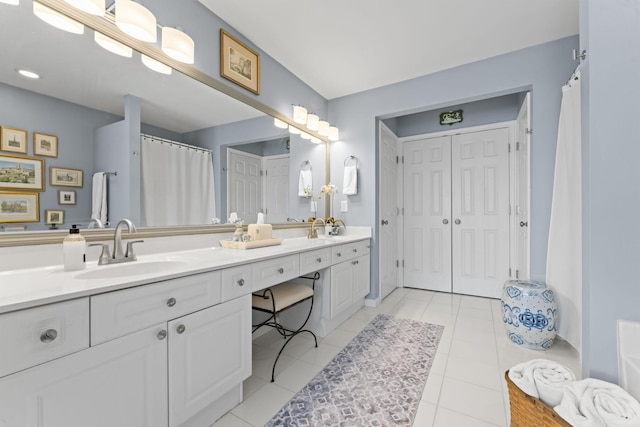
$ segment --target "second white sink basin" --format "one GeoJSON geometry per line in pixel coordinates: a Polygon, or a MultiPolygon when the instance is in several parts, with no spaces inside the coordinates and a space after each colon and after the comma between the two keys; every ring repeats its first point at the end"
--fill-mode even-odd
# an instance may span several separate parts
{"type": "Polygon", "coordinates": [[[163,272],[187,265],[185,261],[169,260],[163,260],[161,261],[134,261],[126,263],[103,266],[98,266],[88,271],[79,274],[74,278],[83,280],[92,279],[100,279],[119,278],[129,276],[142,275],[154,273],[163,272]]]}

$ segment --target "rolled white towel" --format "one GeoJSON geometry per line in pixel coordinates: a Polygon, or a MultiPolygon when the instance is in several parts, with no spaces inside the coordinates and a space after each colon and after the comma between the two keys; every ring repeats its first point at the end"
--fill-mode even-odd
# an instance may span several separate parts
{"type": "Polygon", "coordinates": [[[559,405],[554,408],[557,413],[574,427],[635,427],[640,426],[640,403],[619,386],[605,381],[590,378],[565,385],[562,399],[559,405]]]}
{"type": "Polygon", "coordinates": [[[563,365],[547,359],[535,359],[516,365],[509,370],[509,377],[511,381],[527,394],[531,396],[539,399],[546,404],[553,407],[559,404],[563,395],[563,386],[576,379],[575,375],[570,369],[563,365]]]}

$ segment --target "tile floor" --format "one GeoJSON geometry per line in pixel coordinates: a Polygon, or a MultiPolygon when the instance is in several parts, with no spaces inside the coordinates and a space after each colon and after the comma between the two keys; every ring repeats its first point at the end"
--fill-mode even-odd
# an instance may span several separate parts
{"type": "Polygon", "coordinates": [[[376,308],[363,308],[325,338],[318,340],[318,348],[314,348],[312,339],[302,335],[291,341],[278,362],[274,384],[269,382],[271,366],[282,342],[274,331],[255,339],[253,347],[253,375],[244,382],[244,401],[215,423],[213,427],[241,427],[262,426],[299,390],[337,354],[379,312],[421,321],[444,325],[445,329],[415,417],[414,426],[455,427],[509,426],[508,392],[503,377],[505,371],[515,364],[534,358],[548,358],[569,366],[579,377],[580,369],[577,352],[565,342],[558,340],[547,352],[522,349],[508,341],[502,322],[499,300],[402,288],[395,290],[376,308]]]}

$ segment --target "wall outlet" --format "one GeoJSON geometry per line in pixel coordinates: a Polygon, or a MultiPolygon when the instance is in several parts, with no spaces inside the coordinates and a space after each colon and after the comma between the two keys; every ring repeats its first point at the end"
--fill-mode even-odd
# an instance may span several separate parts
{"type": "Polygon", "coordinates": [[[347,212],[348,210],[348,200],[345,200],[341,201],[341,212],[347,212]]]}
{"type": "Polygon", "coordinates": [[[310,212],[314,212],[313,213],[317,212],[317,202],[312,200],[310,203],[310,212]]]}

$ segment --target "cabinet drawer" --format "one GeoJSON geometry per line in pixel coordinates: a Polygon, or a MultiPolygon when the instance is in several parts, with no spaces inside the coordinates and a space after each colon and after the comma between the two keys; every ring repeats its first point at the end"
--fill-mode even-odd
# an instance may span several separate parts
{"type": "Polygon", "coordinates": [[[209,273],[199,274],[99,295],[91,298],[91,344],[95,345],[159,323],[167,321],[216,304],[221,301],[221,295],[220,270],[209,273]]]}
{"type": "Polygon", "coordinates": [[[252,290],[255,291],[267,288],[268,287],[291,279],[300,276],[299,255],[296,254],[258,262],[253,264],[253,277],[252,290]]]}
{"type": "Polygon", "coordinates": [[[331,248],[325,248],[302,253],[300,255],[300,273],[301,275],[316,271],[327,267],[331,265],[332,255],[331,248]]]}
{"type": "Polygon", "coordinates": [[[358,242],[359,246],[358,251],[358,256],[370,254],[371,242],[371,240],[365,240],[358,242]]]}
{"type": "Polygon", "coordinates": [[[354,243],[349,243],[338,246],[332,248],[332,263],[335,264],[349,260],[354,258],[360,255],[363,249],[361,246],[361,242],[352,242],[354,243]]]}
{"type": "Polygon", "coordinates": [[[0,377],[85,349],[89,347],[89,298],[72,300],[0,315],[0,335],[5,343],[12,343],[9,345],[3,345],[0,354],[0,377]]]}
{"type": "Polygon", "coordinates": [[[251,265],[243,265],[234,267],[221,270],[222,288],[222,301],[228,301],[249,293],[252,291],[252,270],[251,265]]]}

